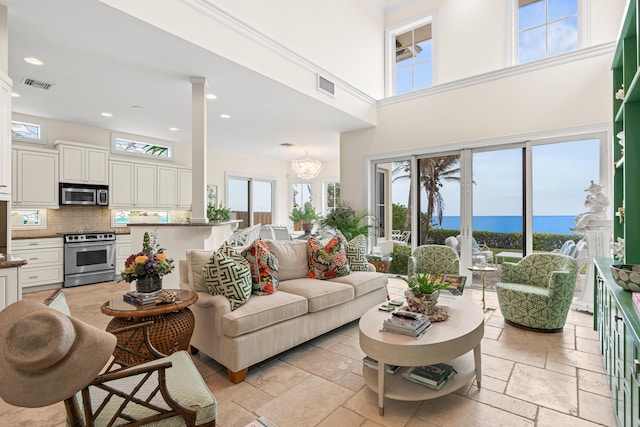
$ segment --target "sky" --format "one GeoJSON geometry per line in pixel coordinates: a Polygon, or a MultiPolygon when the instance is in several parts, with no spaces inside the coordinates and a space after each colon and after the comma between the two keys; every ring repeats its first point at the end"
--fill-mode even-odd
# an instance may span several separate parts
{"type": "MultiPolygon", "coordinates": [[[[532,149],[533,161],[533,216],[550,215],[569,215],[574,216],[589,210],[583,206],[591,180],[599,184],[599,141],[594,139],[535,146],[532,149]]],[[[513,216],[522,214],[522,170],[521,149],[511,149],[473,153],[473,214],[477,216],[513,216]]],[[[441,191],[445,204],[444,216],[460,216],[460,188],[457,182],[445,183],[441,191]]],[[[398,181],[393,184],[392,201],[407,206],[409,186],[408,181],[398,181]]],[[[423,198],[423,204],[426,210],[426,202],[423,198]]]]}

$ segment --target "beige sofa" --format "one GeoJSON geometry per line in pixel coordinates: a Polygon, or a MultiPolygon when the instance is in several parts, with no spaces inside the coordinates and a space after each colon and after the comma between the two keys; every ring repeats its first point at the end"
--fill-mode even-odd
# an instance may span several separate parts
{"type": "Polygon", "coordinates": [[[266,241],[277,258],[279,266],[279,288],[274,294],[264,296],[252,295],[247,302],[236,310],[231,310],[229,301],[225,296],[209,294],[201,271],[214,251],[191,250],[186,253],[187,259],[179,261],[180,287],[198,292],[198,301],[190,307],[195,317],[195,327],[191,342],[192,346],[227,367],[230,379],[235,383],[243,382],[250,366],[361,317],[368,309],[385,301],[387,297],[387,275],[375,272],[373,265],[367,272],[353,272],[349,275],[328,280],[307,279],[308,265],[305,241],[266,241]]]}

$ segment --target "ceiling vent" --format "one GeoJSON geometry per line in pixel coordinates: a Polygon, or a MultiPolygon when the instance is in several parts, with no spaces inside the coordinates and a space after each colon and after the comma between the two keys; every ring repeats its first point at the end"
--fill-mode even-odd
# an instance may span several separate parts
{"type": "Polygon", "coordinates": [[[323,77],[318,74],[317,77],[317,86],[318,90],[322,91],[332,96],[335,96],[335,84],[331,81],[323,77]]]}
{"type": "Polygon", "coordinates": [[[28,78],[25,78],[23,82],[25,85],[45,90],[49,90],[53,85],[53,84],[28,78]]]}

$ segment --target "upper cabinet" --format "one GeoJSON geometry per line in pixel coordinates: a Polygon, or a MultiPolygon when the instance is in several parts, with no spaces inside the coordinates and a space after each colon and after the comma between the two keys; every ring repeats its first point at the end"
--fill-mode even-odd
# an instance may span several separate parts
{"type": "Polygon", "coordinates": [[[0,73],[0,200],[8,200],[11,192],[11,90],[11,80],[7,77],[0,73]]]}
{"type": "Polygon", "coordinates": [[[12,148],[12,179],[13,187],[11,197],[14,209],[31,208],[59,208],[58,154],[57,150],[52,150],[28,147],[12,148]]]}
{"type": "Polygon", "coordinates": [[[60,154],[60,182],[104,185],[108,185],[109,181],[109,172],[108,167],[109,153],[108,149],[66,141],[56,141],[55,145],[58,149],[60,154]]]}
{"type": "Polygon", "coordinates": [[[152,209],[175,210],[179,209],[189,210],[191,206],[191,170],[183,168],[122,160],[111,160],[109,164],[110,176],[110,207],[114,208],[138,210],[152,209]]]}

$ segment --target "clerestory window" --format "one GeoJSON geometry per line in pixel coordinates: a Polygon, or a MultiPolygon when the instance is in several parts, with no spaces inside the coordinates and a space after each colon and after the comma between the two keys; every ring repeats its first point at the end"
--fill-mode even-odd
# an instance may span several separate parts
{"type": "Polygon", "coordinates": [[[518,30],[518,63],[525,63],[557,55],[579,49],[579,31],[578,6],[579,0],[518,0],[517,26],[518,30]]]}
{"type": "Polygon", "coordinates": [[[392,93],[398,95],[430,87],[434,85],[433,72],[433,54],[432,25],[429,18],[416,22],[413,27],[404,27],[389,31],[389,42],[392,46],[390,62],[392,63],[393,87],[392,93]]]}

